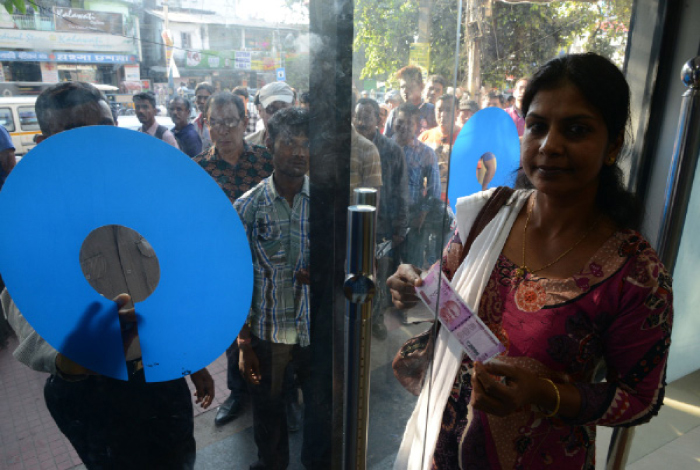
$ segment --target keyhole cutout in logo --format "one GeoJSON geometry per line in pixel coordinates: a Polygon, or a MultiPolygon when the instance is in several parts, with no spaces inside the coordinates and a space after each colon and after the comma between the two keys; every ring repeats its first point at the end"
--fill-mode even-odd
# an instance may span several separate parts
{"type": "Polygon", "coordinates": [[[106,225],[93,230],[85,239],[81,247],[79,258],[83,274],[90,285],[99,293],[108,299],[114,299],[118,294],[126,293],[130,294],[133,303],[141,302],[150,296],[157,288],[160,278],[160,269],[158,259],[154,250],[148,241],[133,229],[119,225],[106,225]]]}

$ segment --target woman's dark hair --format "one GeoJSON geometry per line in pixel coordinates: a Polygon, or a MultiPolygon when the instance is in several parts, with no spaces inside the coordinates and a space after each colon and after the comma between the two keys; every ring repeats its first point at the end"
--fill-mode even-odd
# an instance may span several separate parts
{"type": "MultiPolygon", "coordinates": [[[[525,117],[536,94],[543,90],[552,90],[571,83],[579,90],[588,103],[600,112],[606,124],[609,143],[622,139],[624,145],[630,114],[630,90],[623,74],[612,62],[602,56],[592,53],[566,55],[551,60],[538,69],[529,80],[522,101],[522,110],[525,117]]],[[[644,213],[635,195],[626,189],[622,171],[618,163],[625,153],[621,150],[614,165],[604,164],[600,172],[596,206],[621,228],[639,229],[644,213]]],[[[519,174],[517,186],[528,186],[519,174]]]]}
{"type": "Polygon", "coordinates": [[[240,97],[230,92],[224,92],[218,92],[209,97],[205,105],[204,114],[205,117],[209,118],[210,109],[214,106],[221,107],[228,104],[233,104],[236,106],[240,119],[244,119],[246,115],[244,103],[240,97]]]}

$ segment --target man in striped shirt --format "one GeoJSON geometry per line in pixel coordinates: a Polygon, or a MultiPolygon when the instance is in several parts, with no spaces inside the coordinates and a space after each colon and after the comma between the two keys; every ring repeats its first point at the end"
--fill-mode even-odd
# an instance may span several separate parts
{"type": "MultiPolygon", "coordinates": [[[[251,465],[250,469],[266,469],[287,468],[289,461],[289,447],[283,389],[285,370],[291,363],[306,398],[310,357],[309,312],[309,185],[307,173],[309,164],[308,111],[300,108],[287,108],[277,112],[268,122],[266,143],[273,156],[274,173],[233,203],[246,229],[253,257],[254,273],[254,293],[248,318],[238,337],[240,352],[239,366],[244,377],[249,384],[253,411],[254,437],[258,450],[258,461],[251,465]]],[[[304,438],[302,462],[310,455],[304,438]]]]}

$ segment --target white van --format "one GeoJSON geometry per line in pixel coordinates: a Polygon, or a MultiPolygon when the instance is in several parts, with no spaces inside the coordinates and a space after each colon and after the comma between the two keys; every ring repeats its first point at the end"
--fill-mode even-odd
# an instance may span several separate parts
{"type": "Polygon", "coordinates": [[[11,97],[0,97],[0,125],[4,126],[11,136],[15,149],[16,156],[21,156],[25,154],[35,146],[34,140],[34,136],[41,133],[35,112],[35,108],[36,96],[15,96],[11,97]]]}

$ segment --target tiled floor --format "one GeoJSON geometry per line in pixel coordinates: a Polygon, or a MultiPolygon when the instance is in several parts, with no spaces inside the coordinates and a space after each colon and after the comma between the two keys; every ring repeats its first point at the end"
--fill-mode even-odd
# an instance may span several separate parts
{"type": "MultiPolygon", "coordinates": [[[[8,347],[0,350],[0,470],[63,470],[73,468],[82,463],[70,443],[57,428],[46,407],[43,395],[43,388],[47,375],[44,373],[34,372],[14,359],[11,353],[16,347],[16,339],[11,338],[8,347]]],[[[226,384],[226,360],[223,355],[208,368],[215,381],[215,399],[210,409],[216,408],[228,395],[226,384]]],[[[205,411],[195,405],[195,417],[205,411]]]]}
{"type": "MultiPolygon", "coordinates": [[[[80,466],[80,460],[69,443],[58,430],[46,408],[43,397],[43,385],[47,374],[33,372],[15,360],[11,354],[17,342],[11,339],[10,345],[0,351],[0,470],[69,469],[80,466]]],[[[636,429],[627,468],[633,470],[647,470],[663,468],[677,470],[700,469],[700,370],[673,383],[668,386],[665,406],[651,423],[636,429]]],[[[195,433],[198,445],[197,469],[218,470],[223,460],[231,463],[230,455],[253,450],[250,433],[251,420],[248,412],[229,425],[219,428],[212,425],[215,409],[227,397],[226,380],[226,359],[222,356],[209,367],[216,384],[216,399],[209,412],[203,415],[203,410],[195,408],[195,433]]],[[[372,369],[383,374],[373,374],[373,382],[378,388],[395,380],[386,365],[402,340],[395,333],[408,327],[399,324],[395,318],[387,317],[390,339],[373,347],[372,369]]],[[[599,429],[597,467],[602,469],[610,433],[608,429],[599,429]]],[[[388,455],[369,467],[375,470],[391,468],[392,456],[388,455]]],[[[380,434],[388,435],[392,428],[373,421],[383,429],[380,434]]],[[[414,333],[415,327],[409,327],[405,334],[414,333]]],[[[385,425],[394,420],[384,417],[385,425]]],[[[401,434],[394,431],[398,440],[401,434]]]]}

